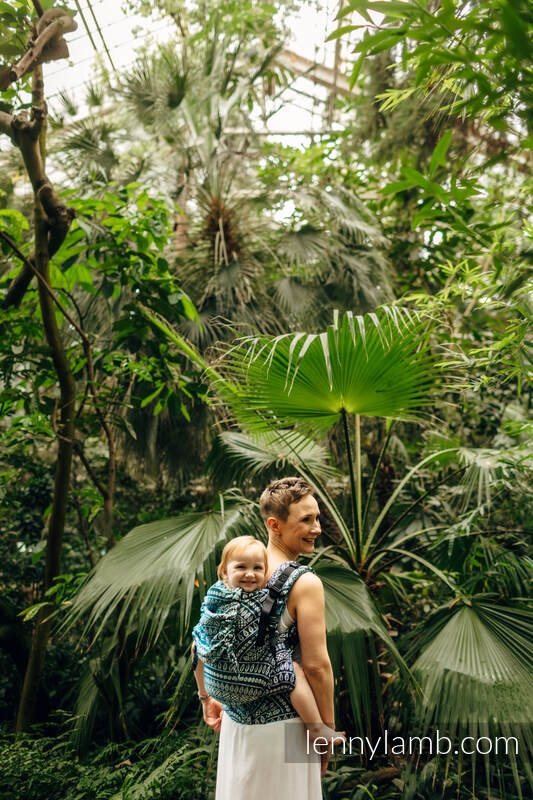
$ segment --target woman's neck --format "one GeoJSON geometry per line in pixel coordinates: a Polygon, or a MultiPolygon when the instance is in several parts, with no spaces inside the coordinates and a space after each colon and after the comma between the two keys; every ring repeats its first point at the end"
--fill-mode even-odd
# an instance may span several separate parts
{"type": "Polygon", "coordinates": [[[268,577],[282,564],[287,561],[297,560],[298,553],[295,553],[283,547],[282,545],[269,542],[267,547],[268,561],[268,577]]]}

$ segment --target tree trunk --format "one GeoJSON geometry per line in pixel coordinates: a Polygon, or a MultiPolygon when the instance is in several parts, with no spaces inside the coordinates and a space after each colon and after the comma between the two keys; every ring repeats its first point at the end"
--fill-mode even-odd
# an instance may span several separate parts
{"type": "MultiPolygon", "coordinates": [[[[60,390],[60,419],[58,429],[58,450],[52,508],[47,534],[44,591],[51,587],[54,579],[59,573],[62,544],[69,489],[73,448],[75,400],[75,382],[66,355],[56,319],[53,301],[40,280],[39,283],[39,297],[44,329],[58,378],[60,390]]],[[[18,710],[16,728],[17,732],[27,731],[34,719],[37,695],[41,678],[51,626],[49,618],[50,610],[45,607],[38,614],[33,634],[30,655],[26,671],[18,710]]],[[[48,220],[36,191],[35,198],[35,265],[49,286],[50,280],[48,237],[48,220]]],[[[37,66],[33,76],[34,104],[42,107],[42,68],[37,66]]],[[[44,126],[35,149],[35,156],[41,159],[44,168],[44,126]]]]}
{"type": "Polygon", "coordinates": [[[187,208],[189,189],[189,178],[188,169],[184,169],[180,176],[182,183],[177,199],[177,203],[180,209],[175,218],[174,229],[174,250],[177,255],[181,255],[186,251],[188,244],[188,212],[187,208]]]}

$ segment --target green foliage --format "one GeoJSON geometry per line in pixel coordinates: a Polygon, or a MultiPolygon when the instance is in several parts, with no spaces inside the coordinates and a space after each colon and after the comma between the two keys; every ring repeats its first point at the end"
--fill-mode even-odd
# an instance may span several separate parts
{"type": "Polygon", "coordinates": [[[0,540],[2,549],[3,575],[4,585],[3,598],[11,602],[17,607],[27,599],[34,599],[34,594],[27,590],[42,577],[43,570],[41,536],[43,516],[49,507],[52,485],[52,476],[49,469],[41,463],[37,463],[30,467],[25,464],[25,450],[19,446],[15,449],[20,459],[11,461],[12,470],[2,474],[0,485],[0,494],[2,510],[0,517],[0,540]]]}
{"type": "Polygon", "coordinates": [[[176,797],[192,800],[198,796],[199,785],[207,792],[214,788],[214,737],[203,737],[194,726],[179,732],[168,732],[154,738],[120,744],[112,743],[94,750],[85,760],[78,759],[64,734],[55,737],[24,735],[16,739],[7,733],[2,736],[1,744],[3,756],[0,768],[0,790],[5,800],[17,800],[23,796],[26,800],[117,800],[169,800],[176,797]]]}
{"type": "Polygon", "coordinates": [[[344,681],[349,696],[355,731],[369,730],[373,713],[383,714],[382,698],[379,689],[379,679],[375,670],[370,681],[367,658],[369,650],[375,654],[374,637],[383,644],[393,656],[405,675],[409,676],[409,671],[387,630],[365,583],[349,568],[324,558],[317,561],[315,568],[324,586],[326,605],[326,623],[328,634],[328,649],[335,675],[339,675],[342,668],[344,681]],[[377,702],[377,709],[372,707],[377,702]]]}
{"type": "Polygon", "coordinates": [[[489,604],[481,598],[459,606],[450,614],[437,613],[436,618],[425,626],[424,635],[426,647],[413,666],[414,673],[420,678],[425,698],[424,706],[419,713],[424,719],[424,729],[428,730],[431,724],[447,731],[452,738],[468,731],[469,735],[488,736],[513,736],[519,744],[517,753],[512,746],[509,751],[509,758],[516,784],[519,785],[518,764],[533,784],[533,778],[528,754],[533,750],[533,740],[531,736],[532,698],[531,667],[533,660],[531,637],[533,612],[489,604]]]}
{"type": "MultiPolygon", "coordinates": [[[[99,402],[107,406],[112,423],[133,439],[137,436],[134,425],[126,412],[127,407],[142,409],[148,406],[156,415],[166,409],[174,418],[189,417],[188,406],[201,401],[205,391],[194,374],[183,368],[183,356],[169,350],[166,340],[146,320],[143,309],[155,308],[173,321],[182,317],[196,321],[194,306],[178,284],[163,253],[169,232],[168,204],[161,198],[151,196],[136,183],[99,196],[77,199],[68,191],[68,201],[76,208],[77,218],[52,264],[52,284],[64,305],[80,322],[92,339],[92,354],[97,382],[99,402]]],[[[5,380],[0,397],[12,419],[11,428],[5,432],[6,445],[16,447],[38,435],[48,437],[53,433],[44,420],[54,408],[50,388],[54,380],[48,353],[34,344],[39,328],[32,321],[34,301],[30,293],[20,309],[10,309],[6,316],[3,367],[5,380]],[[20,375],[28,375],[29,382],[20,382],[20,375]]],[[[80,385],[80,398],[89,390],[86,354],[81,342],[72,336],[72,329],[67,327],[66,333],[74,374],[80,385]]],[[[83,401],[77,425],[86,437],[98,435],[101,424],[96,409],[83,401]]],[[[19,267],[3,275],[4,287],[19,267]]]]}
{"type": "MultiPolygon", "coordinates": [[[[402,94],[389,93],[388,100],[405,101],[415,89],[423,92],[440,91],[452,98],[445,107],[454,113],[480,116],[497,130],[516,131],[514,120],[518,118],[523,127],[518,132],[524,139],[524,146],[532,145],[530,125],[532,110],[531,80],[532,74],[530,63],[533,46],[533,14],[526,0],[487,0],[477,3],[446,1],[435,10],[431,5],[414,2],[399,3],[367,2],[363,0],[350,0],[339,14],[340,19],[356,10],[370,25],[363,38],[354,48],[360,59],[394,48],[400,48],[403,66],[412,69],[413,88],[402,94]],[[370,11],[379,12],[383,19],[376,25],[372,20],[370,11]]],[[[341,36],[360,25],[339,28],[332,36],[341,36]]]]}
{"type": "Polygon", "coordinates": [[[266,484],[281,472],[289,472],[292,465],[309,468],[313,473],[322,479],[332,478],[337,473],[329,463],[329,458],[324,448],[303,436],[291,436],[289,431],[281,431],[279,436],[273,431],[261,434],[249,435],[233,431],[224,431],[214,442],[206,464],[206,468],[218,486],[226,488],[232,485],[243,485],[249,482],[253,485],[260,481],[266,484]]]}
{"type": "MultiPolygon", "coordinates": [[[[10,0],[10,2],[2,2],[0,6],[0,23],[2,30],[2,41],[0,45],[0,81],[13,63],[19,60],[24,53],[29,39],[29,21],[34,15],[34,9],[30,0],[10,0]]],[[[28,87],[18,85],[2,90],[0,94],[2,111],[11,111],[14,105],[19,105],[21,98],[20,92],[28,87]]],[[[23,82],[27,84],[27,79],[23,82]]]]}
{"type": "MultiPolygon", "coordinates": [[[[274,62],[289,4],[142,2],[129,5],[173,14],[179,40],[142,57],[113,90],[90,84],[90,107],[114,111],[60,127],[79,110],[67,96],[49,134],[49,163],[64,174],[65,202],[77,209],[77,219],[52,265],[52,288],[91,341],[99,399],[90,399],[87,358],[77,332],[58,314],[77,381],[77,435],[98,479],[105,480],[109,456],[95,404],[105,411],[116,437],[118,463],[113,550],[102,529],[104,498],[76,460],[65,538],[64,578],[53,586],[52,597],[72,605],[69,639],[51,649],[48,705],[76,711],[72,736],[80,750],[111,736],[140,738],[174,711],[179,734],[106,747],[79,763],[62,739],[3,741],[2,796],[86,798],[197,797],[213,791],[213,755],[186,725],[192,690],[187,673],[187,634],[225,539],[243,530],[265,534],[253,504],[231,490],[210,508],[217,492],[237,485],[253,499],[271,476],[299,472],[315,484],[326,518],[327,540],[312,562],[325,583],[329,636],[342,722],[377,732],[382,721],[405,733],[416,717],[470,727],[516,725],[530,705],[531,615],[524,598],[531,592],[531,388],[531,184],[526,149],[531,146],[531,12],[522,0],[443,3],[350,2],[343,12],[380,13],[356,48],[352,97],[336,99],[337,131],[302,148],[265,142],[254,133],[282,98],[291,76],[274,62]],[[233,339],[236,331],[253,337],[230,345],[234,368],[224,384],[206,346],[233,339]],[[461,358],[467,378],[464,388],[441,385],[435,360],[447,360],[461,358]],[[428,702],[419,704],[403,665],[412,666],[428,702]],[[238,419],[261,431],[235,430],[228,419],[233,403],[238,419]],[[321,438],[312,441],[293,429],[303,424],[321,438]],[[404,418],[392,426],[373,414],[404,418]],[[78,593],[76,577],[89,573],[78,593]]],[[[18,309],[5,310],[0,330],[0,544],[2,559],[2,631],[25,633],[19,611],[37,601],[43,576],[42,532],[49,509],[56,400],[49,353],[43,342],[32,288],[18,309]]],[[[527,797],[530,771],[521,760],[486,767],[427,760],[423,769],[384,780],[351,761],[326,775],[324,796],[432,799],[486,794],[479,781],[498,781],[498,797],[527,797]]],[[[13,186],[19,167],[8,160],[1,186],[0,227],[29,255],[29,209],[13,186]]],[[[25,48],[31,5],[12,0],[0,8],[7,44],[25,48]]],[[[10,720],[20,675],[8,646],[2,653],[1,709],[10,720]]],[[[27,101],[27,81],[2,93],[2,110],[17,110],[27,101]]],[[[0,289],[18,272],[7,244],[0,242],[0,289]]],[[[2,67],[18,57],[0,54],[2,67]]]]}
{"type": "MultiPolygon", "coordinates": [[[[18,62],[27,50],[33,34],[33,28],[38,20],[34,5],[30,0],[4,0],[0,4],[0,26],[2,30],[2,40],[0,44],[0,104],[0,110],[9,112],[18,111],[30,105],[27,95],[30,91],[31,73],[27,74],[15,83],[5,80],[9,74],[12,66],[18,62]]],[[[44,0],[40,4],[41,8],[46,11],[56,4],[51,0],[44,0]]],[[[69,10],[66,4],[59,6],[69,14],[74,15],[76,10],[69,10]]]]}

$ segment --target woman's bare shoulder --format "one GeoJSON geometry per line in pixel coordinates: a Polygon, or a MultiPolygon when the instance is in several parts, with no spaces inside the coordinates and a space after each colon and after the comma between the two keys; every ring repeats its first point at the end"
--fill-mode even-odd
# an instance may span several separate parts
{"type": "Polygon", "coordinates": [[[322,582],[318,576],[312,572],[305,572],[295,582],[289,594],[287,604],[287,610],[293,619],[299,619],[298,610],[304,609],[315,608],[317,612],[324,606],[324,591],[322,582]]]}
{"type": "Polygon", "coordinates": [[[319,597],[323,596],[323,585],[321,579],[313,572],[305,572],[296,580],[289,595],[295,600],[305,597],[319,597]]]}

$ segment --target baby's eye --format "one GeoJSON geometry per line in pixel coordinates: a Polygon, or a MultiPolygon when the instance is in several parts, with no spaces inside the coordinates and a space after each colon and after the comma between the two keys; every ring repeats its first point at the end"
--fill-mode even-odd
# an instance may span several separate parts
{"type": "Polygon", "coordinates": [[[263,570],[263,566],[261,565],[257,565],[259,566],[255,566],[254,569],[258,571],[262,571],[263,570]]]}

